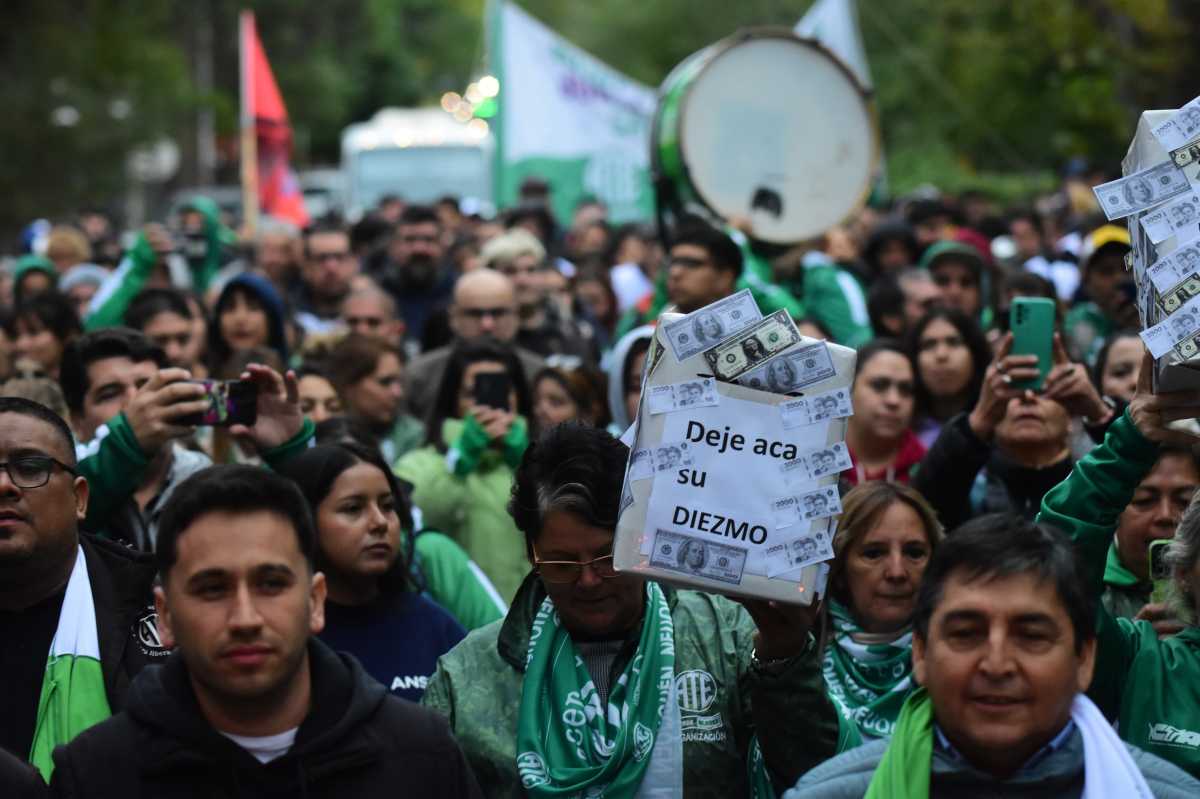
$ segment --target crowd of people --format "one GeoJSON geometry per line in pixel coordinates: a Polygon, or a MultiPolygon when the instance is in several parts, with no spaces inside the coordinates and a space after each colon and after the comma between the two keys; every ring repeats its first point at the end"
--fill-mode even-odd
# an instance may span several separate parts
{"type": "Polygon", "coordinates": [[[682,214],[663,227],[612,221],[602,201],[583,200],[570,219],[555,219],[544,180],[527,181],[518,204],[492,218],[464,214],[453,196],[422,206],[391,195],[353,225],[329,215],[301,231],[270,217],[243,232],[210,199],[195,197],[173,218],[124,232],[114,217],[93,209],[26,240],[0,272],[0,795],[36,797],[309,796],[665,797],[1200,796],[1200,507],[1191,504],[1200,482],[1200,395],[1152,393],[1151,364],[1138,336],[1126,229],[1103,222],[1079,176],[1031,208],[1005,208],[981,194],[923,195],[864,210],[817,239],[787,247],[761,244],[747,227],[682,214]],[[809,607],[687,590],[614,570],[613,543],[629,449],[616,438],[636,419],[654,325],[665,310],[690,313],[747,287],[764,313],[786,309],[802,334],[858,350],[828,596],[809,607]],[[1048,298],[1057,310],[1050,368],[1037,390],[1019,387],[1040,375],[1037,356],[1014,353],[1009,309],[1019,297],[1048,298]]]}

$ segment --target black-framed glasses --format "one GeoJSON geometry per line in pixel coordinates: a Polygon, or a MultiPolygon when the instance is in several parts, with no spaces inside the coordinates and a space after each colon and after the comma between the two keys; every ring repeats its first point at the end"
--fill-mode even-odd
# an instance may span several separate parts
{"type": "Polygon", "coordinates": [[[8,475],[13,484],[22,489],[30,489],[44,486],[48,481],[56,465],[73,476],[78,476],[77,471],[72,467],[50,456],[44,455],[29,455],[23,456],[0,463],[8,475]]]}
{"type": "Polygon", "coordinates": [[[710,261],[707,259],[684,256],[669,256],[667,267],[677,266],[689,269],[698,269],[710,265],[710,261]]]}
{"type": "Polygon", "coordinates": [[[612,553],[586,561],[567,561],[543,560],[539,557],[535,547],[533,547],[534,561],[544,582],[562,584],[572,583],[578,580],[584,567],[590,567],[597,577],[605,580],[616,576],[612,553]]]}

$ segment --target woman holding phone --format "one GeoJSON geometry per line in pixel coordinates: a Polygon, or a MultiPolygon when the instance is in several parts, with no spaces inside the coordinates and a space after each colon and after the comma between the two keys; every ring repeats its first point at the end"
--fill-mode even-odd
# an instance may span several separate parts
{"type": "Polygon", "coordinates": [[[528,444],[527,423],[531,403],[525,376],[514,351],[499,343],[483,340],[458,344],[448,361],[426,429],[429,444],[402,457],[395,465],[396,474],[414,484],[413,502],[422,512],[425,523],[444,532],[459,543],[491,579],[506,602],[511,600],[529,568],[521,538],[506,510],[514,472],[528,444]]]}

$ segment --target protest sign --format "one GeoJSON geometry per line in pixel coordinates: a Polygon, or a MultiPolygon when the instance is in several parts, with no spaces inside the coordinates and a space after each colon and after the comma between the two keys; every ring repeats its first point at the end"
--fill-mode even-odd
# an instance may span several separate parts
{"type": "MultiPolygon", "coordinates": [[[[619,570],[633,570],[658,579],[718,592],[809,604],[823,588],[834,525],[830,517],[840,509],[835,488],[839,470],[849,465],[844,442],[847,406],[843,400],[842,413],[804,414],[804,424],[797,423],[796,411],[785,414],[781,408],[798,397],[754,389],[737,383],[712,380],[713,402],[670,403],[671,412],[658,412],[670,388],[688,380],[710,380],[704,353],[696,352],[681,361],[673,356],[669,330],[683,317],[667,313],[658,328],[650,352],[614,548],[614,563],[619,570]],[[780,501],[793,496],[798,510],[780,525],[780,501]]],[[[826,397],[848,392],[856,356],[851,349],[803,337],[794,348],[825,346],[832,368],[825,379],[804,387],[804,396],[826,397]]]]}

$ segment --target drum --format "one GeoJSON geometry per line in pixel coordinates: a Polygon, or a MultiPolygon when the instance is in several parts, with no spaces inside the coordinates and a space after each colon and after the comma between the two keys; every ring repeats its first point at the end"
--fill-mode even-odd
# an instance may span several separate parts
{"type": "Polygon", "coordinates": [[[725,221],[742,218],[750,221],[755,239],[777,244],[790,244],[817,236],[842,221],[865,202],[876,174],[879,149],[877,126],[872,102],[846,66],[821,45],[782,29],[753,29],[725,38],[679,63],[662,84],[652,132],[651,155],[657,185],[668,185],[677,212],[698,204],[725,221]]]}

